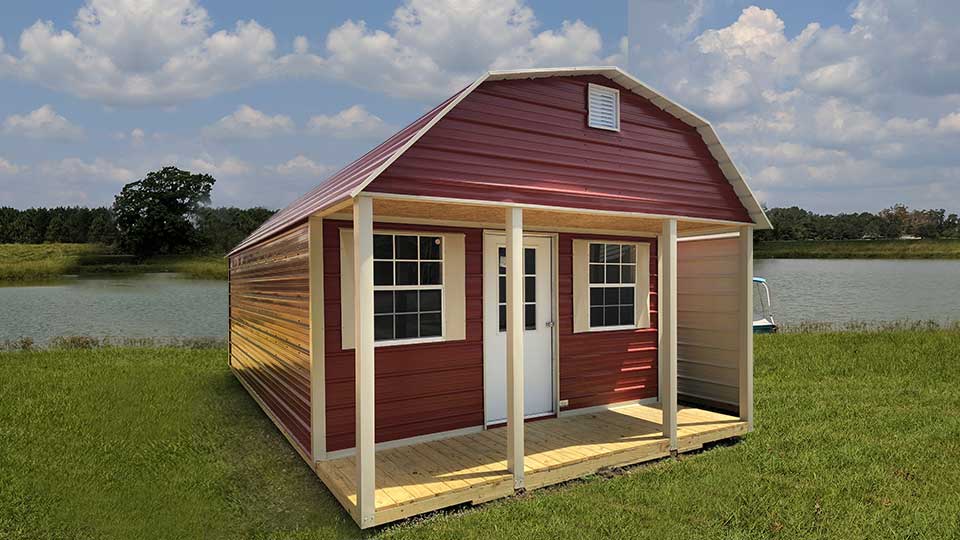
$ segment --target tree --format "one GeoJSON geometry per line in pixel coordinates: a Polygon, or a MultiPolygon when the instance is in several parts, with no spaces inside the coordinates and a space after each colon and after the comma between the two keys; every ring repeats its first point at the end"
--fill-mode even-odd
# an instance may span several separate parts
{"type": "Polygon", "coordinates": [[[87,242],[109,245],[113,244],[116,239],[116,226],[109,210],[105,208],[98,208],[93,210],[93,215],[88,229],[87,238],[87,242]]]}
{"type": "Polygon", "coordinates": [[[172,167],[165,167],[161,170],[148,173],[146,178],[126,185],[116,197],[113,207],[121,249],[142,256],[178,252],[195,245],[195,224],[198,212],[203,205],[208,204],[215,179],[208,174],[195,174],[172,167]]]}

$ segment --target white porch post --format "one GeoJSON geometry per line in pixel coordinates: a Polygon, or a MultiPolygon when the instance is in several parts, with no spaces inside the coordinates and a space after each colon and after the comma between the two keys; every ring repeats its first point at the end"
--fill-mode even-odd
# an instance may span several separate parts
{"type": "Polygon", "coordinates": [[[375,509],[375,441],[374,392],[375,386],[373,280],[373,215],[372,198],[361,196],[355,199],[353,210],[354,229],[353,234],[356,307],[355,314],[355,384],[357,491],[357,508],[361,529],[374,525],[375,509]]]}
{"type": "Polygon", "coordinates": [[[753,429],[753,303],[753,227],[745,226],[740,228],[741,281],[744,291],[740,299],[741,325],[740,356],[738,364],[739,380],[739,411],[740,419],[748,424],[748,429],[753,429]]]}
{"type": "Polygon", "coordinates": [[[309,312],[310,346],[311,441],[312,457],[315,462],[326,459],[325,384],[325,337],[323,279],[323,218],[311,216],[308,223],[309,239],[309,312]]]}
{"type": "Polygon", "coordinates": [[[523,284],[524,272],[522,208],[513,207],[506,210],[506,271],[507,295],[506,299],[507,319],[506,323],[507,355],[507,458],[508,470],[513,473],[515,488],[522,488],[524,484],[524,382],[523,347],[524,313],[523,284]]]}
{"type": "Polygon", "coordinates": [[[662,276],[660,282],[662,288],[659,292],[660,328],[661,371],[659,376],[661,401],[663,436],[669,439],[669,448],[672,453],[678,449],[677,428],[677,220],[669,219],[663,222],[663,230],[660,238],[661,268],[662,276]]]}

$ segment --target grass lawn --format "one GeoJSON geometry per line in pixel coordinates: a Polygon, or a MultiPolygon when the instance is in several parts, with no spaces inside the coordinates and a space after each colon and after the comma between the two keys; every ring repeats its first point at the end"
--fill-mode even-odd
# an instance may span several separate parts
{"type": "Polygon", "coordinates": [[[754,258],[807,258],[896,259],[960,259],[960,240],[950,239],[948,240],[862,240],[840,241],[765,241],[755,244],[754,258]]]}
{"type": "Polygon", "coordinates": [[[111,253],[107,247],[95,244],[0,244],[0,283],[12,283],[53,279],[68,274],[170,272],[178,272],[189,278],[226,280],[227,276],[227,262],[223,257],[199,255],[167,256],[138,259],[131,256],[111,253]]]}
{"type": "Polygon", "coordinates": [[[960,533],[960,331],[923,331],[759,336],[756,342],[756,431],[735,444],[724,444],[693,455],[632,468],[612,478],[596,477],[465,510],[445,512],[362,534],[228,372],[224,350],[128,349],[0,353],[0,538],[353,538],[365,536],[404,538],[959,538],[960,533]]]}

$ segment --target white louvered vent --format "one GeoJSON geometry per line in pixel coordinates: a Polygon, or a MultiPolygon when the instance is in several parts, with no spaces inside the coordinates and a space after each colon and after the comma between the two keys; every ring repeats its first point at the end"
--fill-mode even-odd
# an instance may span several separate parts
{"type": "Polygon", "coordinates": [[[619,91],[615,89],[593,84],[588,84],[588,127],[617,131],[620,131],[619,91]]]}

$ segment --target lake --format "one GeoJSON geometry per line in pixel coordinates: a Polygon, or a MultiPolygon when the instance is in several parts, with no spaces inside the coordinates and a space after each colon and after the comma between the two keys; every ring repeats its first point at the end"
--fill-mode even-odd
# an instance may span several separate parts
{"type": "MultiPolygon", "coordinates": [[[[43,343],[56,336],[80,335],[126,337],[226,337],[227,287],[225,282],[183,279],[173,274],[149,274],[136,276],[70,278],[52,284],[0,287],[0,341],[26,336],[43,343]]],[[[960,319],[960,261],[904,260],[825,260],[775,259],[755,261],[755,275],[767,278],[771,288],[774,315],[778,323],[872,321],[933,320],[944,322],[960,319]]]]}

